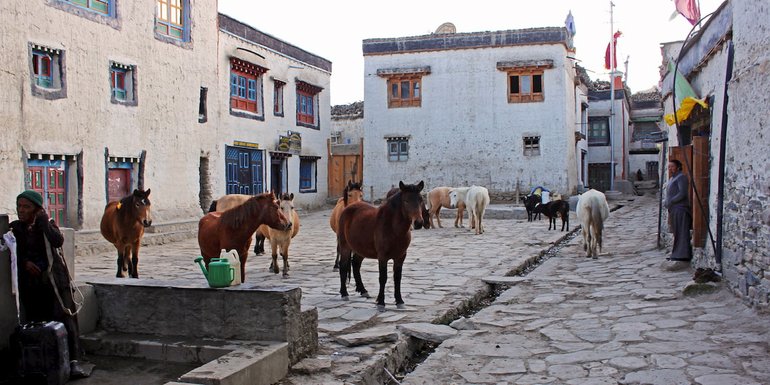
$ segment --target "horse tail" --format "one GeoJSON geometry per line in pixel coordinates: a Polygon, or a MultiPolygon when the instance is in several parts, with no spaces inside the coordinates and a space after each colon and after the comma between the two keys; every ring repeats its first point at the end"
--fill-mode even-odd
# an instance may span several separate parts
{"type": "Polygon", "coordinates": [[[213,200],[209,208],[208,212],[214,212],[216,211],[217,201],[218,200],[213,200]]]}

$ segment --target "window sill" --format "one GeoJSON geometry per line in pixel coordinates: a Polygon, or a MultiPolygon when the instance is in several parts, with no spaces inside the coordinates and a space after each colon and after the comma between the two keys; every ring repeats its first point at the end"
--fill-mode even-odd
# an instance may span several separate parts
{"type": "Polygon", "coordinates": [[[305,190],[301,189],[300,188],[299,193],[317,193],[317,189],[315,188],[311,189],[307,189],[305,190]]]}
{"type": "Polygon", "coordinates": [[[233,116],[237,117],[250,119],[264,121],[264,116],[250,111],[231,108],[230,109],[230,115],[233,116]]]}

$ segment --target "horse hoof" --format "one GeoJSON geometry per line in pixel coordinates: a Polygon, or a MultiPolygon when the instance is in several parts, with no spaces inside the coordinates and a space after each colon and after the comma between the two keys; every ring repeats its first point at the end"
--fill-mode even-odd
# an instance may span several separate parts
{"type": "Polygon", "coordinates": [[[386,309],[384,304],[377,304],[376,307],[377,305],[377,310],[380,312],[385,312],[386,309]]]}
{"type": "Polygon", "coordinates": [[[344,301],[349,301],[349,296],[343,296],[340,298],[344,301]]]}
{"type": "Polygon", "coordinates": [[[339,267],[337,266],[336,265],[333,269],[334,272],[338,272],[339,271],[339,267]]]}
{"type": "Polygon", "coordinates": [[[364,298],[371,298],[371,296],[367,293],[369,292],[365,291],[360,293],[360,296],[364,298]]]}
{"type": "Polygon", "coordinates": [[[401,304],[397,304],[397,309],[404,310],[407,308],[405,304],[403,303],[399,303],[401,304]]]}

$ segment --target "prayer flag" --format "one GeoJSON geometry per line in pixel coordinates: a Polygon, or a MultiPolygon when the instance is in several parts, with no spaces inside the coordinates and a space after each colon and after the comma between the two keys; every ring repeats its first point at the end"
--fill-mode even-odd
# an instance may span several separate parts
{"type": "Polygon", "coordinates": [[[605,54],[605,69],[612,69],[617,67],[617,62],[616,58],[617,54],[617,38],[622,34],[620,30],[614,33],[611,43],[608,43],[605,54]],[[612,49],[614,56],[611,63],[610,59],[611,52],[610,44],[614,44],[612,49]]]}
{"type": "Polygon", "coordinates": [[[684,17],[694,26],[700,19],[700,11],[697,4],[696,0],[674,0],[676,9],[680,14],[684,17]]]}

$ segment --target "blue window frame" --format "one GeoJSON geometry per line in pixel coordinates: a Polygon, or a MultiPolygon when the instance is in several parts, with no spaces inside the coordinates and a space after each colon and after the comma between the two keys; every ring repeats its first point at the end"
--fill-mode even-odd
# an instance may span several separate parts
{"type": "Polygon", "coordinates": [[[127,97],[126,84],[126,77],[127,71],[125,70],[113,67],[111,70],[111,80],[112,94],[114,98],[118,100],[125,101],[127,97]]]}
{"type": "Polygon", "coordinates": [[[317,174],[316,169],[317,159],[310,157],[300,157],[299,188],[299,192],[316,192],[316,182],[317,174]]]}
{"type": "Polygon", "coordinates": [[[168,37],[175,40],[186,41],[190,41],[190,0],[156,0],[155,32],[159,35],[168,37]]]}

